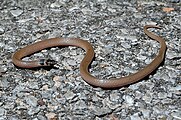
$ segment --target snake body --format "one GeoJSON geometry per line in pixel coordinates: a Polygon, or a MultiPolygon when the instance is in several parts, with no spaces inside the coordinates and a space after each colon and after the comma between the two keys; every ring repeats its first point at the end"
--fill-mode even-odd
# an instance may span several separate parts
{"type": "Polygon", "coordinates": [[[83,59],[80,64],[80,73],[83,79],[88,83],[93,86],[98,87],[111,89],[109,88],[116,88],[131,84],[136,82],[142,79],[147,76],[157,68],[160,64],[163,61],[166,50],[166,44],[164,40],[160,37],[156,35],[155,35],[147,30],[149,28],[161,28],[157,26],[147,25],[145,26],[144,27],[144,31],[146,35],[147,35],[154,40],[158,41],[160,43],[160,47],[158,55],[154,58],[152,62],[142,69],[137,72],[132,74],[128,76],[118,78],[110,79],[99,79],[93,76],[89,73],[88,68],[94,57],[94,52],[93,48],[91,44],[85,40],[84,40],[77,38],[54,38],[43,40],[27,46],[19,50],[13,54],[12,58],[12,62],[17,66],[23,68],[30,68],[46,66],[52,66],[57,63],[53,60],[47,59],[43,59],[32,61],[23,61],[22,58],[44,49],[47,48],[58,46],[76,46],[82,48],[86,51],[85,57],[83,59]]]}

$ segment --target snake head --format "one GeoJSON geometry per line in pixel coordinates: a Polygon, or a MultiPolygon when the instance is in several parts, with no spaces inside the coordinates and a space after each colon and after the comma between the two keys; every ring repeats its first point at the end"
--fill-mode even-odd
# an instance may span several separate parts
{"type": "Polygon", "coordinates": [[[39,62],[40,65],[43,66],[53,66],[58,63],[57,62],[57,61],[50,59],[40,59],[39,62]]]}

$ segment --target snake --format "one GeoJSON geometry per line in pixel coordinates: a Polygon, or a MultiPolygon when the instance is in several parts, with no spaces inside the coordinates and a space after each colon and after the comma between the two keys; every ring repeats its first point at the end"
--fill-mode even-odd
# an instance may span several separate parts
{"type": "Polygon", "coordinates": [[[132,84],[139,81],[143,79],[149,75],[159,67],[160,65],[164,60],[165,55],[166,51],[166,45],[165,40],[161,37],[157,35],[156,35],[148,30],[150,28],[160,29],[161,27],[153,25],[145,25],[143,28],[145,34],[152,39],[158,42],[160,46],[157,54],[151,62],[143,68],[140,68],[137,72],[133,73],[130,74],[130,75],[117,78],[103,79],[94,77],[89,71],[90,65],[95,55],[94,50],[91,44],[86,40],[85,40],[78,38],[62,38],[64,37],[56,38],[51,38],[39,41],[25,47],[13,53],[12,58],[12,62],[13,62],[15,66],[22,68],[28,68],[26,69],[41,67],[49,67],[53,66],[58,63],[55,60],[46,58],[29,61],[27,61],[23,60],[23,58],[31,55],[44,49],[53,47],[68,46],[74,46],[79,47],[85,50],[85,54],[84,57],[81,62],[79,67],[81,76],[86,82],[94,87],[106,88],[107,89],[118,88],[132,84]]]}

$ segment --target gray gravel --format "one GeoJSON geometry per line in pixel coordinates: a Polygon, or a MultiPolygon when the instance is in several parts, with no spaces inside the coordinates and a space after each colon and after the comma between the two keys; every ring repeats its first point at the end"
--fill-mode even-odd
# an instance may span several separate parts
{"type": "Polygon", "coordinates": [[[29,1],[25,0],[18,1],[10,0],[3,0],[0,5],[0,48],[1,52],[0,63],[1,66],[0,71],[0,120],[55,120],[136,120],[181,120],[181,5],[180,0],[162,0],[158,1],[148,0],[131,0],[127,1],[115,0],[58,0],[33,0],[29,1]],[[81,48],[71,47],[61,48],[53,48],[48,50],[44,50],[24,59],[29,60],[46,57],[51,57],[58,61],[59,69],[40,69],[36,70],[20,69],[14,66],[11,61],[12,54],[17,50],[25,46],[40,40],[53,37],[72,37],[86,39],[93,45],[96,53],[96,57],[91,66],[90,71],[92,75],[101,78],[109,78],[129,75],[137,71],[150,63],[157,53],[160,45],[157,42],[150,39],[143,33],[143,26],[147,24],[158,25],[164,28],[159,30],[151,29],[156,33],[164,38],[168,47],[164,63],[151,75],[143,80],[132,85],[113,90],[104,90],[100,88],[95,88],[84,82],[79,73],[79,66],[81,61],[84,56],[84,52],[81,48]],[[163,12],[163,7],[174,8],[174,10],[169,12],[163,12]]]}

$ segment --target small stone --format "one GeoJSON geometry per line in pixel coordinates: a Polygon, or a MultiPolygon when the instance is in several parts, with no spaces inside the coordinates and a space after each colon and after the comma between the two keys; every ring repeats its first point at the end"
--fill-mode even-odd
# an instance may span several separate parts
{"type": "Polygon", "coordinates": [[[181,58],[181,55],[175,52],[167,52],[167,57],[168,59],[181,58]]]}
{"type": "Polygon", "coordinates": [[[1,107],[0,108],[0,116],[3,116],[5,113],[5,109],[1,107]]]}
{"type": "Polygon", "coordinates": [[[97,96],[95,95],[92,96],[92,101],[95,102],[97,102],[99,100],[97,96]]]}
{"type": "Polygon", "coordinates": [[[67,91],[64,95],[66,99],[70,100],[74,98],[76,95],[76,94],[71,91],[67,91]]]}
{"type": "Polygon", "coordinates": [[[127,95],[124,95],[123,98],[128,106],[132,106],[134,104],[134,100],[131,96],[127,95]]]}
{"type": "Polygon", "coordinates": [[[10,11],[13,16],[16,17],[20,16],[23,12],[23,10],[19,9],[15,10],[12,10],[10,11]]]}
{"type": "Polygon", "coordinates": [[[36,107],[37,105],[37,103],[38,99],[36,97],[32,96],[27,96],[26,100],[27,104],[29,104],[31,106],[36,107]]]}
{"type": "Polygon", "coordinates": [[[77,101],[74,105],[76,106],[74,106],[74,110],[80,109],[78,110],[84,109],[88,108],[87,107],[86,103],[84,102],[86,101],[81,100],[77,101]]]}
{"type": "Polygon", "coordinates": [[[37,83],[38,82],[29,82],[29,88],[34,89],[39,89],[39,87],[37,83]]]}
{"type": "Polygon", "coordinates": [[[76,57],[77,55],[77,54],[76,50],[72,50],[70,53],[70,55],[76,57]]]}
{"type": "Polygon", "coordinates": [[[170,114],[176,119],[180,120],[181,118],[181,111],[175,110],[176,111],[170,114]]]}
{"type": "Polygon", "coordinates": [[[57,1],[53,3],[49,6],[52,8],[58,8],[62,6],[63,6],[64,3],[61,1],[57,1]]]}
{"type": "Polygon", "coordinates": [[[144,118],[150,118],[151,112],[150,110],[143,109],[142,112],[144,118]]]}
{"type": "Polygon", "coordinates": [[[45,116],[43,115],[39,115],[37,116],[38,120],[47,120],[45,116]]]}
{"type": "MultiPolygon", "coordinates": [[[[10,117],[9,116],[9,120],[19,120],[18,115],[15,115],[10,117]]],[[[1,120],[1,119],[0,118],[0,120],[1,120]]]]}
{"type": "Polygon", "coordinates": [[[0,35],[4,34],[5,31],[4,30],[5,28],[1,26],[0,27],[0,35]]]}
{"type": "Polygon", "coordinates": [[[38,118],[33,118],[35,119],[31,119],[34,120],[38,120],[38,118]]]}
{"type": "Polygon", "coordinates": [[[78,65],[77,64],[75,60],[68,59],[70,60],[67,60],[68,64],[72,66],[78,65]]]}
{"type": "Polygon", "coordinates": [[[166,115],[158,115],[157,118],[157,120],[166,120],[167,119],[166,115]]]}
{"type": "Polygon", "coordinates": [[[142,98],[146,103],[150,103],[152,100],[152,96],[149,94],[147,94],[142,97],[142,98]]]}
{"type": "Polygon", "coordinates": [[[40,99],[37,101],[38,105],[42,106],[46,104],[45,103],[43,99],[40,99]]]}
{"type": "Polygon", "coordinates": [[[136,113],[130,116],[130,118],[132,120],[142,120],[142,117],[141,119],[138,113],[136,113]]]}
{"type": "Polygon", "coordinates": [[[138,59],[143,61],[147,59],[147,57],[140,54],[139,54],[137,58],[138,59]]]}
{"type": "Polygon", "coordinates": [[[163,92],[159,92],[158,94],[158,98],[161,99],[163,99],[167,98],[167,93],[163,92]]]}
{"type": "Polygon", "coordinates": [[[145,23],[148,25],[157,25],[157,23],[152,21],[150,21],[145,23]]]}
{"type": "Polygon", "coordinates": [[[98,116],[105,115],[111,112],[111,109],[110,109],[106,107],[102,107],[100,108],[95,106],[91,106],[93,107],[94,114],[98,116]]]}
{"type": "Polygon", "coordinates": [[[73,7],[68,10],[71,12],[75,10],[79,10],[80,8],[76,6],[77,7],[73,7]]]}
{"type": "Polygon", "coordinates": [[[53,79],[54,83],[55,82],[54,86],[57,87],[59,87],[61,85],[61,81],[59,80],[61,79],[60,76],[55,76],[53,79]]]}
{"type": "Polygon", "coordinates": [[[170,88],[171,92],[172,90],[175,91],[181,91],[181,84],[180,86],[179,84],[175,87],[170,88]]]}
{"type": "Polygon", "coordinates": [[[108,70],[113,73],[111,74],[114,76],[118,75],[118,74],[122,73],[122,71],[118,71],[112,72],[112,70],[111,66],[110,68],[109,66],[110,69],[108,70]]]}
{"type": "Polygon", "coordinates": [[[56,116],[56,114],[54,113],[48,113],[44,115],[49,119],[47,120],[54,120],[56,116]]]}
{"type": "Polygon", "coordinates": [[[137,72],[129,67],[125,67],[124,70],[125,72],[130,73],[134,73],[137,72]]]}
{"type": "Polygon", "coordinates": [[[135,42],[139,41],[138,40],[136,36],[127,36],[127,39],[130,40],[131,40],[131,42],[135,43],[135,42]]]}
{"type": "Polygon", "coordinates": [[[151,63],[153,60],[154,59],[146,58],[145,60],[145,64],[147,64],[147,65],[151,63]]]}
{"type": "Polygon", "coordinates": [[[135,90],[139,88],[138,84],[133,84],[129,86],[129,89],[135,90]]]}
{"type": "Polygon", "coordinates": [[[179,3],[181,1],[179,0],[170,0],[170,2],[175,3],[179,3]]]}
{"type": "Polygon", "coordinates": [[[28,110],[28,114],[31,115],[37,114],[40,110],[40,108],[38,107],[34,108],[29,108],[28,110]]]}
{"type": "Polygon", "coordinates": [[[120,100],[120,94],[116,92],[111,94],[110,95],[110,99],[111,101],[115,101],[116,102],[120,100]]]}
{"type": "Polygon", "coordinates": [[[132,47],[131,46],[129,43],[125,42],[121,43],[121,44],[123,47],[128,49],[132,47]]]}

